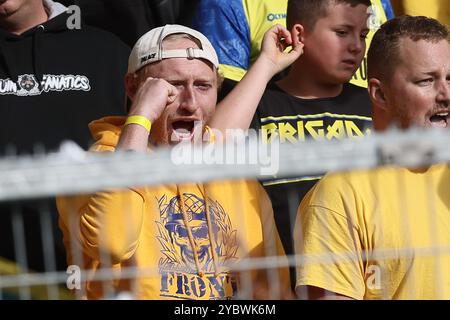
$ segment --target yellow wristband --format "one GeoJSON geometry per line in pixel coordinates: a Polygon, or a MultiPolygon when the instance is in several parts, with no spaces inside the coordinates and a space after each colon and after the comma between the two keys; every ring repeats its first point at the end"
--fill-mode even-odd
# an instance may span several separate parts
{"type": "Polygon", "coordinates": [[[135,116],[128,116],[124,125],[133,124],[137,124],[143,127],[149,132],[150,132],[151,128],[151,121],[147,118],[143,116],[137,115],[133,115],[135,116]]]}

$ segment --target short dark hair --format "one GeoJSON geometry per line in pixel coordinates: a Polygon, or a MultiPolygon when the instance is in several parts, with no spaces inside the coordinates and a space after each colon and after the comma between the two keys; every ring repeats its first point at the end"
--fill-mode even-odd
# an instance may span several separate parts
{"type": "Polygon", "coordinates": [[[404,15],[385,22],[375,34],[372,40],[368,53],[368,74],[369,78],[377,78],[387,80],[392,76],[394,70],[394,66],[398,64],[398,59],[401,38],[408,38],[414,41],[424,40],[431,42],[438,42],[442,40],[449,40],[449,28],[435,19],[423,16],[414,16],[404,15]]]}
{"type": "Polygon", "coordinates": [[[371,6],[370,0],[288,0],[287,13],[287,26],[290,31],[294,25],[298,23],[302,24],[304,27],[312,30],[316,24],[317,20],[326,15],[328,7],[332,4],[348,4],[353,7],[362,4],[367,6],[371,6]]]}

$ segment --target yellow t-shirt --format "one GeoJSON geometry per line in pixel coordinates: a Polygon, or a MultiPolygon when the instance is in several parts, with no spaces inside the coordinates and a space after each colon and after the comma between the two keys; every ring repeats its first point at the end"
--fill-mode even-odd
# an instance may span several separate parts
{"type": "MultiPolygon", "coordinates": [[[[107,290],[118,291],[131,291],[139,299],[226,299],[236,297],[241,286],[233,268],[245,258],[276,256],[280,259],[286,259],[275,225],[270,200],[260,184],[255,181],[236,180],[232,181],[158,186],[106,191],[88,195],[58,197],[57,203],[68,263],[89,270],[84,288],[89,299],[103,298],[107,290]],[[99,275],[102,267],[112,267],[115,275],[107,281],[95,281],[94,277],[99,275]],[[122,273],[131,266],[141,273],[127,275],[122,273]]],[[[119,137],[125,117],[108,117],[89,124],[96,142],[92,151],[113,151],[119,137]]],[[[279,285],[282,293],[290,290],[288,268],[282,268],[271,275],[279,285]]],[[[248,281],[268,288],[267,270],[250,270],[248,281]]]]}
{"type": "Polygon", "coordinates": [[[403,168],[388,167],[370,171],[360,171],[327,175],[309,192],[300,205],[294,233],[296,252],[306,256],[305,264],[297,268],[297,286],[306,285],[319,287],[340,294],[357,299],[450,299],[450,169],[448,165],[440,164],[423,171],[413,171],[403,168]]]}

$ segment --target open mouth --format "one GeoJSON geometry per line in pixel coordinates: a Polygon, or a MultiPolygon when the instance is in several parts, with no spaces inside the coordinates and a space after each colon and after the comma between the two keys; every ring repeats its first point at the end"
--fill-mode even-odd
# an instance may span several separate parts
{"type": "Polygon", "coordinates": [[[194,131],[194,122],[193,120],[189,121],[181,120],[180,121],[176,121],[172,123],[173,133],[179,141],[190,140],[192,139],[194,131]]]}
{"type": "Polygon", "coordinates": [[[429,118],[432,127],[446,128],[447,127],[450,120],[449,113],[449,111],[444,111],[446,112],[440,112],[436,113],[429,118]]]}

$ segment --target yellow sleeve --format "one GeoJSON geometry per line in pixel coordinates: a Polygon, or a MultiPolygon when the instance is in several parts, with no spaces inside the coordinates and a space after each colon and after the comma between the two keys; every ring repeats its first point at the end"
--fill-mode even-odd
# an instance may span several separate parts
{"type": "Polygon", "coordinates": [[[234,66],[224,64],[220,64],[219,69],[221,74],[226,78],[238,82],[243,78],[247,71],[241,68],[234,66]]]}
{"type": "Polygon", "coordinates": [[[332,191],[339,187],[325,178],[306,195],[299,207],[294,232],[294,244],[296,254],[302,255],[301,263],[297,267],[296,277],[297,279],[296,286],[313,286],[356,299],[363,299],[365,291],[364,274],[364,262],[360,237],[358,229],[349,217],[342,211],[355,209],[347,206],[349,202],[340,201],[340,191],[332,191]]]}
{"type": "Polygon", "coordinates": [[[133,189],[118,191],[100,192],[90,195],[57,197],[57,206],[60,218],[60,225],[64,234],[64,238],[70,242],[77,241],[85,254],[94,260],[101,261],[108,259],[107,264],[116,264],[128,259],[133,255],[137,246],[142,225],[145,201],[141,190],[133,189]]]}

